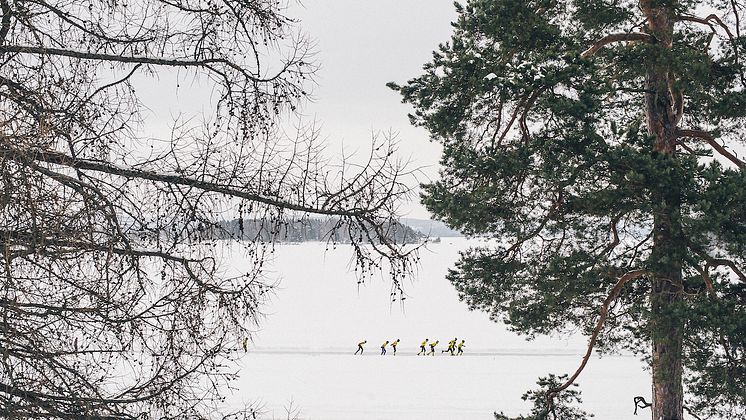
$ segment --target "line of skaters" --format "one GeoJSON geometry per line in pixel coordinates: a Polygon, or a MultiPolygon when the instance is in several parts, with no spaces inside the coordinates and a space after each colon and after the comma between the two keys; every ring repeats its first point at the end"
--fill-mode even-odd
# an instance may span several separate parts
{"type": "MultiPolygon", "coordinates": [[[[464,354],[465,340],[462,339],[459,343],[457,338],[452,339],[454,340],[449,341],[447,349],[441,350],[441,353],[449,352],[451,356],[464,354]]],[[[420,344],[420,350],[416,355],[428,355],[435,356],[436,352],[436,348],[439,344],[439,340],[431,341],[427,338],[420,344]],[[429,347],[430,351],[427,351],[427,347],[429,347]]],[[[396,355],[397,347],[401,340],[397,339],[391,342],[385,341],[381,346],[381,355],[386,355],[389,344],[393,350],[393,355],[396,355]]],[[[357,344],[357,349],[353,355],[364,354],[364,347],[368,340],[364,340],[357,344]]]]}

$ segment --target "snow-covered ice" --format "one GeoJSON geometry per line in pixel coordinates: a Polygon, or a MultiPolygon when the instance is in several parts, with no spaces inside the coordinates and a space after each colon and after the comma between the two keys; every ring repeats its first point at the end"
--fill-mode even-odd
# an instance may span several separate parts
{"type": "MultiPolygon", "coordinates": [[[[260,353],[247,355],[244,366],[244,377],[239,386],[241,395],[248,401],[257,400],[264,403],[268,418],[281,418],[290,402],[301,410],[301,419],[491,419],[493,411],[500,410],[513,415],[527,412],[530,406],[519,398],[523,392],[532,387],[536,378],[550,371],[566,372],[577,367],[578,357],[566,355],[518,355],[417,357],[413,355],[378,356],[372,350],[370,355],[355,357],[350,354],[308,353],[303,354],[281,353],[260,353]]],[[[591,362],[581,381],[585,409],[594,413],[598,419],[634,419],[632,398],[649,389],[648,381],[634,357],[615,357],[591,362]]]]}
{"type": "MultiPolygon", "coordinates": [[[[325,253],[326,244],[312,243],[278,246],[272,268],[281,280],[281,288],[271,304],[264,308],[267,317],[254,338],[254,345],[241,361],[241,378],[235,385],[239,390],[228,396],[229,403],[262,402],[268,418],[286,418],[286,406],[299,407],[302,419],[491,419],[493,410],[512,415],[526,413],[530,406],[519,398],[527,389],[532,389],[537,378],[550,373],[572,373],[578,365],[586,341],[584,337],[544,338],[529,342],[491,321],[482,313],[468,311],[444,276],[468,243],[463,239],[447,238],[423,251],[419,275],[405,286],[408,296],[403,305],[389,300],[390,284],[385,278],[368,279],[358,290],[357,278],[350,271],[350,249],[343,245],[325,253]],[[466,340],[466,356],[452,357],[438,352],[436,357],[415,357],[420,342],[426,338],[440,340],[439,349],[455,337],[466,340]],[[379,356],[381,343],[401,338],[397,356],[379,356]],[[363,358],[352,354],[360,340],[368,340],[363,358]]],[[[599,358],[594,356],[579,380],[584,401],[583,407],[601,419],[634,419],[632,398],[640,394],[649,400],[650,389],[649,374],[635,357],[625,356],[599,358]]],[[[241,257],[233,254],[234,268],[241,269],[241,257]]]]}

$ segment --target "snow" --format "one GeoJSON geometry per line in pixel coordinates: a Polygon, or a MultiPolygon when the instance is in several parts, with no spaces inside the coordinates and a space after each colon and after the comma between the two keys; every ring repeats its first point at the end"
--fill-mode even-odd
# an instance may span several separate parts
{"type": "MultiPolygon", "coordinates": [[[[490,419],[493,411],[502,411],[509,415],[526,414],[530,406],[519,398],[527,390],[532,389],[537,378],[552,373],[572,373],[578,365],[586,342],[585,338],[542,338],[529,342],[491,321],[482,312],[470,312],[444,276],[469,243],[463,238],[449,238],[421,253],[421,266],[417,279],[405,285],[408,297],[403,303],[389,301],[390,283],[384,278],[369,279],[358,288],[357,280],[350,270],[350,250],[346,245],[324,253],[326,244],[312,243],[278,246],[272,266],[282,285],[272,303],[264,311],[268,317],[254,338],[254,344],[241,361],[241,378],[235,385],[238,389],[227,397],[231,406],[260,401],[266,412],[266,418],[285,418],[288,405],[299,408],[302,419],[490,419]],[[465,356],[453,357],[438,352],[436,357],[415,356],[420,342],[426,338],[440,341],[439,350],[453,337],[466,340],[465,356]],[[379,356],[381,343],[401,338],[398,355],[379,356]],[[357,342],[368,339],[364,356],[353,356],[357,342]]],[[[598,358],[594,356],[579,379],[584,401],[583,407],[601,419],[634,419],[632,397],[640,395],[649,400],[650,386],[649,374],[635,357],[625,356],[598,358]]],[[[233,265],[236,270],[245,269],[239,254],[233,254],[233,265]]]]}
{"type": "MultiPolygon", "coordinates": [[[[294,354],[272,353],[249,354],[244,363],[245,379],[239,384],[240,394],[253,396],[247,401],[261,401],[267,413],[267,418],[281,417],[291,400],[301,411],[301,419],[489,419],[495,410],[511,415],[525,414],[531,407],[519,397],[533,386],[537,377],[551,371],[568,371],[577,367],[578,357],[569,355],[503,355],[481,356],[415,356],[411,352],[394,356],[378,356],[374,348],[362,358],[347,354],[319,353],[294,354]]],[[[581,381],[585,409],[594,413],[598,419],[634,419],[632,397],[643,394],[649,387],[647,379],[639,373],[639,363],[632,357],[615,357],[601,361],[593,359],[581,381]]]]}

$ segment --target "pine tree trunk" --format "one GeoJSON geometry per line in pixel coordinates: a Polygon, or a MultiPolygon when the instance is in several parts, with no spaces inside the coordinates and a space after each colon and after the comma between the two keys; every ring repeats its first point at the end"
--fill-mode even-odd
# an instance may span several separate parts
{"type": "Polygon", "coordinates": [[[658,277],[653,280],[651,296],[652,377],[653,382],[652,387],[652,420],[683,420],[682,354],[683,328],[683,320],[672,310],[681,299],[682,284],[681,279],[681,266],[678,256],[680,251],[675,239],[675,223],[665,215],[659,215],[655,220],[654,247],[654,258],[667,260],[656,267],[658,277]]]}
{"type": "MultiPolygon", "coordinates": [[[[677,185],[667,185],[652,196],[659,207],[654,216],[654,243],[651,259],[656,275],[651,288],[651,314],[650,327],[652,343],[652,420],[683,420],[682,354],[683,332],[683,320],[673,310],[681,300],[682,284],[682,251],[680,241],[680,190],[677,185]]],[[[648,131],[654,140],[654,151],[673,158],[676,152],[677,126],[680,117],[681,103],[680,94],[674,90],[673,75],[664,64],[652,63],[648,65],[646,85],[646,111],[648,131]]],[[[640,0],[640,5],[647,18],[647,32],[655,37],[657,47],[667,49],[672,47],[674,16],[674,6],[654,7],[654,0],[640,0]]]]}

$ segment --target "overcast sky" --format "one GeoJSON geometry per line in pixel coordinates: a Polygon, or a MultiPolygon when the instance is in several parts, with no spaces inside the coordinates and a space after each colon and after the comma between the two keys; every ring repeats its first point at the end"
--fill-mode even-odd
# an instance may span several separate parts
{"type": "MultiPolygon", "coordinates": [[[[304,120],[315,119],[322,127],[322,136],[328,144],[327,153],[332,157],[357,151],[361,157],[368,153],[374,132],[398,132],[400,159],[412,159],[411,168],[424,168],[418,179],[421,183],[437,175],[437,165],[440,155],[439,145],[430,141],[426,130],[410,126],[407,115],[411,107],[401,103],[400,95],[386,87],[386,83],[393,81],[402,83],[421,74],[422,65],[429,61],[438,44],[449,40],[451,33],[450,22],[456,17],[452,0],[307,0],[302,3],[291,0],[287,16],[300,20],[299,27],[315,44],[315,59],[320,68],[316,76],[317,85],[312,89],[313,100],[302,109],[304,120]]],[[[208,116],[214,112],[214,96],[210,82],[194,77],[193,73],[161,71],[152,79],[144,75],[135,77],[139,97],[147,108],[143,133],[147,137],[169,138],[176,118],[190,119],[202,114],[208,116]]],[[[401,206],[402,216],[427,218],[428,214],[415,195],[412,202],[401,206]]]]}
{"type": "MultiPolygon", "coordinates": [[[[451,34],[450,22],[456,18],[452,0],[305,0],[302,5],[294,4],[288,14],[301,19],[301,26],[316,43],[317,59],[321,66],[317,79],[318,85],[314,91],[315,101],[307,106],[303,113],[317,118],[323,125],[323,130],[334,150],[344,144],[345,150],[370,144],[372,131],[393,131],[399,133],[400,153],[404,158],[412,157],[414,166],[425,166],[424,174],[431,177],[436,176],[440,150],[438,145],[429,141],[427,131],[411,126],[407,117],[410,107],[401,103],[400,95],[384,86],[389,81],[403,82],[420,74],[422,65],[428,61],[439,43],[447,41],[451,34]]],[[[427,217],[427,213],[421,205],[414,203],[403,208],[413,217],[427,217]]]]}

